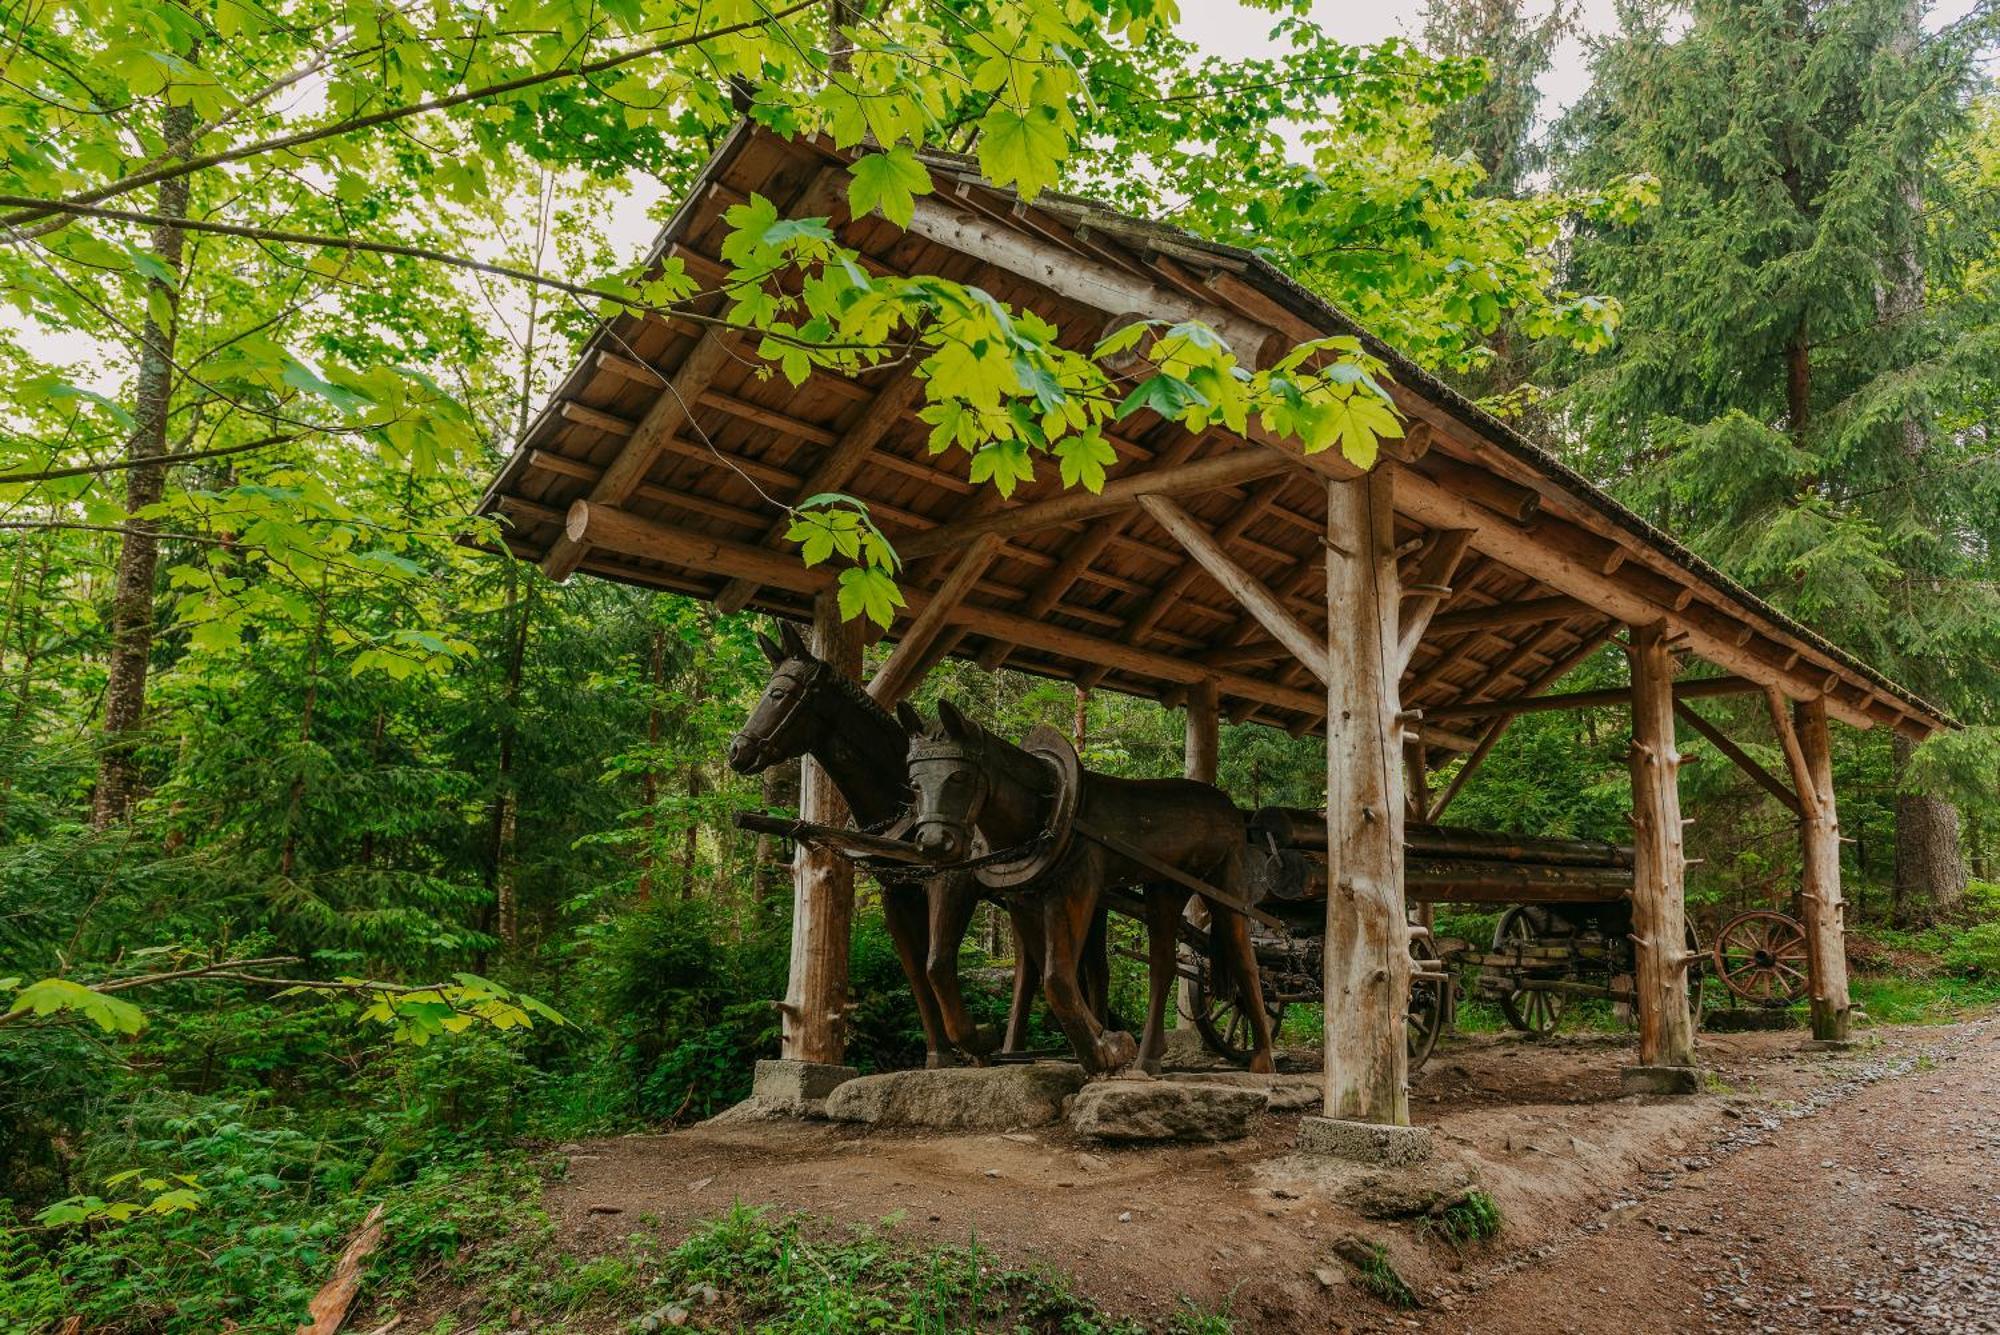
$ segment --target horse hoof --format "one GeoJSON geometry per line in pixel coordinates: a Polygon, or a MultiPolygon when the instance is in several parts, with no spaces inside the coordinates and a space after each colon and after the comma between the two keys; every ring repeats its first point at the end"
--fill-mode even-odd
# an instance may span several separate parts
{"type": "Polygon", "coordinates": [[[1122,1032],[1112,1032],[1104,1035],[1098,1041],[1098,1053],[1101,1070],[1108,1072],[1120,1071],[1133,1065],[1139,1057],[1139,1047],[1130,1034],[1122,1032]]]}
{"type": "Polygon", "coordinates": [[[926,1054],[925,1068],[931,1070],[948,1069],[957,1066],[955,1058],[949,1053],[934,1051],[926,1054]]]}
{"type": "Polygon", "coordinates": [[[1254,1055],[1250,1062],[1249,1068],[1252,1073],[1265,1074],[1274,1074],[1276,1070],[1274,1060],[1271,1054],[1261,1052],[1254,1055]]]}
{"type": "Polygon", "coordinates": [[[998,1028],[989,1024],[981,1024],[976,1026],[971,1036],[962,1046],[968,1051],[980,1057],[990,1055],[1001,1047],[1002,1035],[998,1028]]]}

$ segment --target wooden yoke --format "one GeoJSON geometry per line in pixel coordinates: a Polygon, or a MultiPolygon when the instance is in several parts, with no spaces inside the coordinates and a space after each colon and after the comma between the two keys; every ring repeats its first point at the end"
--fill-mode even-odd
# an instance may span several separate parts
{"type": "Polygon", "coordinates": [[[1361,480],[1328,482],[1327,569],[1327,785],[1329,886],[1325,943],[1325,1114],[1328,1118],[1408,1126],[1406,1025],[1411,971],[1403,883],[1405,797],[1398,655],[1400,596],[1392,504],[1395,466],[1385,462],[1361,480]]]}
{"type": "MultiPolygon", "coordinates": [[[[843,1057],[849,1005],[848,952],[854,904],[853,864],[833,848],[800,842],[794,854],[794,906],[787,997],[780,1007],[782,1014],[781,1056],[793,1060],[839,1065],[843,1057]]],[[[833,670],[858,678],[862,647],[859,623],[842,620],[834,592],[830,588],[815,597],[810,649],[833,670]]],[[[803,822],[835,826],[846,824],[850,815],[832,780],[810,756],[801,763],[800,811],[803,822]]]]}
{"type": "Polygon", "coordinates": [[[1641,1066],[1692,1068],[1695,1062],[1693,1023],[1687,999],[1686,971],[1696,961],[1687,951],[1684,902],[1685,860],[1678,778],[1681,758],[1675,746],[1673,696],[1674,661],[1663,622],[1630,628],[1633,731],[1630,756],[1634,861],[1632,916],[1641,1066]]]}

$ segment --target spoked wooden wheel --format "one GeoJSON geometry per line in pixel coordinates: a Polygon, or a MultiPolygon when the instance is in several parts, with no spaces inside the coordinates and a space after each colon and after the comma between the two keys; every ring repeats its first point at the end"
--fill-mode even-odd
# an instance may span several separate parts
{"type": "MultiPolygon", "coordinates": [[[[1498,1003],[1509,1026],[1539,1038],[1555,1033],[1564,1009],[1564,998],[1562,993],[1522,989],[1499,995],[1498,1003]]],[[[1539,944],[1553,934],[1555,919],[1544,910],[1531,906],[1517,906],[1505,912],[1496,928],[1493,945],[1494,954],[1504,953],[1516,946],[1539,944]]]]}
{"type": "MultiPolygon", "coordinates": [[[[1255,1053],[1255,1036],[1249,1013],[1244,1009],[1238,996],[1218,997],[1212,989],[1210,963],[1205,959],[1200,962],[1193,992],[1193,1021],[1207,1048],[1236,1065],[1247,1066],[1255,1053]]],[[[1284,1005],[1260,999],[1264,1005],[1275,1044],[1284,1016],[1284,1005]]]]}
{"type": "Polygon", "coordinates": [[[1749,911],[1732,918],[1719,932],[1711,952],[1717,973],[1724,986],[1736,997],[1760,1006],[1784,1006],[1802,999],[1808,992],[1808,952],[1804,929],[1797,920],[1775,911],[1749,911]]]}
{"type": "MultiPolygon", "coordinates": [[[[1406,1034],[1409,1071],[1415,1071],[1423,1065],[1435,1047],[1444,1025],[1446,1010],[1445,989],[1450,983],[1413,979],[1410,990],[1406,1034]]],[[[1442,972],[1442,966],[1437,951],[1427,939],[1420,937],[1411,941],[1411,954],[1416,965],[1427,972],[1442,972]]]]}

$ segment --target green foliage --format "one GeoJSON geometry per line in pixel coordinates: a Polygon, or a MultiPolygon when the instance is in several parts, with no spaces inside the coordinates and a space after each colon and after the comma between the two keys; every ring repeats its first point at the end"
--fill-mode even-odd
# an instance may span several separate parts
{"type": "Polygon", "coordinates": [[[1464,1197],[1421,1221],[1420,1231],[1423,1235],[1441,1237],[1455,1249],[1496,1236],[1500,1230],[1503,1222],[1497,1203],[1485,1192],[1476,1189],[1466,1193],[1464,1197]]]}
{"type": "Polygon", "coordinates": [[[1354,1267],[1355,1281],[1358,1286],[1391,1307],[1406,1309],[1415,1308],[1418,1304],[1416,1295],[1398,1273],[1389,1258],[1386,1249],[1379,1244],[1368,1244],[1369,1254],[1365,1261],[1354,1267]]]}

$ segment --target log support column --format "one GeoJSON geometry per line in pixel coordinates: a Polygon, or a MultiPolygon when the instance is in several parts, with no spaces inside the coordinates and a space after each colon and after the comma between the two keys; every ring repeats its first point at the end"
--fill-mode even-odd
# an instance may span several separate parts
{"type": "Polygon", "coordinates": [[[1392,508],[1394,468],[1386,462],[1360,480],[1328,482],[1327,553],[1327,739],[1328,890],[1325,947],[1325,1116],[1305,1119],[1300,1132],[1300,1148],[1381,1163],[1408,1163],[1430,1156],[1430,1133],[1410,1126],[1406,1029],[1411,969],[1403,884],[1405,807],[1404,730],[1398,687],[1399,587],[1392,508]]]}
{"type": "Polygon", "coordinates": [[[1628,648],[1632,682],[1632,738],[1630,756],[1634,866],[1631,908],[1639,1031],[1639,1065],[1623,1072],[1627,1092],[1678,1094],[1699,1092],[1699,1077],[1695,1062],[1693,1021],[1687,1002],[1687,970],[1698,963],[1686,947],[1684,888],[1686,868],[1677,775],[1682,761],[1675,744],[1673,701],[1674,659],[1663,623],[1630,627],[1628,648]]]}
{"type": "MultiPolygon", "coordinates": [[[[1204,678],[1188,687],[1185,709],[1184,777],[1210,784],[1216,783],[1219,760],[1219,687],[1214,678],[1204,678]]],[[[1183,978],[1179,984],[1179,1003],[1176,1028],[1192,1029],[1196,999],[1193,981],[1183,978]]],[[[1189,920],[1205,929],[1209,921],[1208,909],[1198,896],[1191,899],[1186,911],[1189,920]]],[[[1185,968],[1196,965],[1184,945],[1179,952],[1185,968]]]]}
{"type": "MultiPolygon", "coordinates": [[[[831,850],[799,842],[793,859],[793,915],[787,996],[781,1004],[781,1061],[759,1063],[757,1095],[771,1099],[777,1089],[825,1090],[854,1073],[842,1065],[849,1010],[849,947],[854,905],[853,865],[831,850]]],[[[815,598],[810,649],[837,671],[859,678],[862,644],[859,623],[843,621],[831,589],[815,598]]],[[[800,808],[804,821],[834,825],[846,824],[850,816],[832,780],[809,756],[801,763],[800,808]]]]}
{"type": "Polygon", "coordinates": [[[1802,909],[1808,945],[1811,1023],[1815,1041],[1824,1045],[1843,1046],[1850,1042],[1851,1005],[1844,945],[1844,900],[1841,886],[1838,821],[1834,792],[1828,717],[1823,699],[1799,702],[1794,708],[1796,734],[1803,763],[1802,780],[1809,780],[1814,801],[1800,813],[1803,870],[1802,909]]]}

